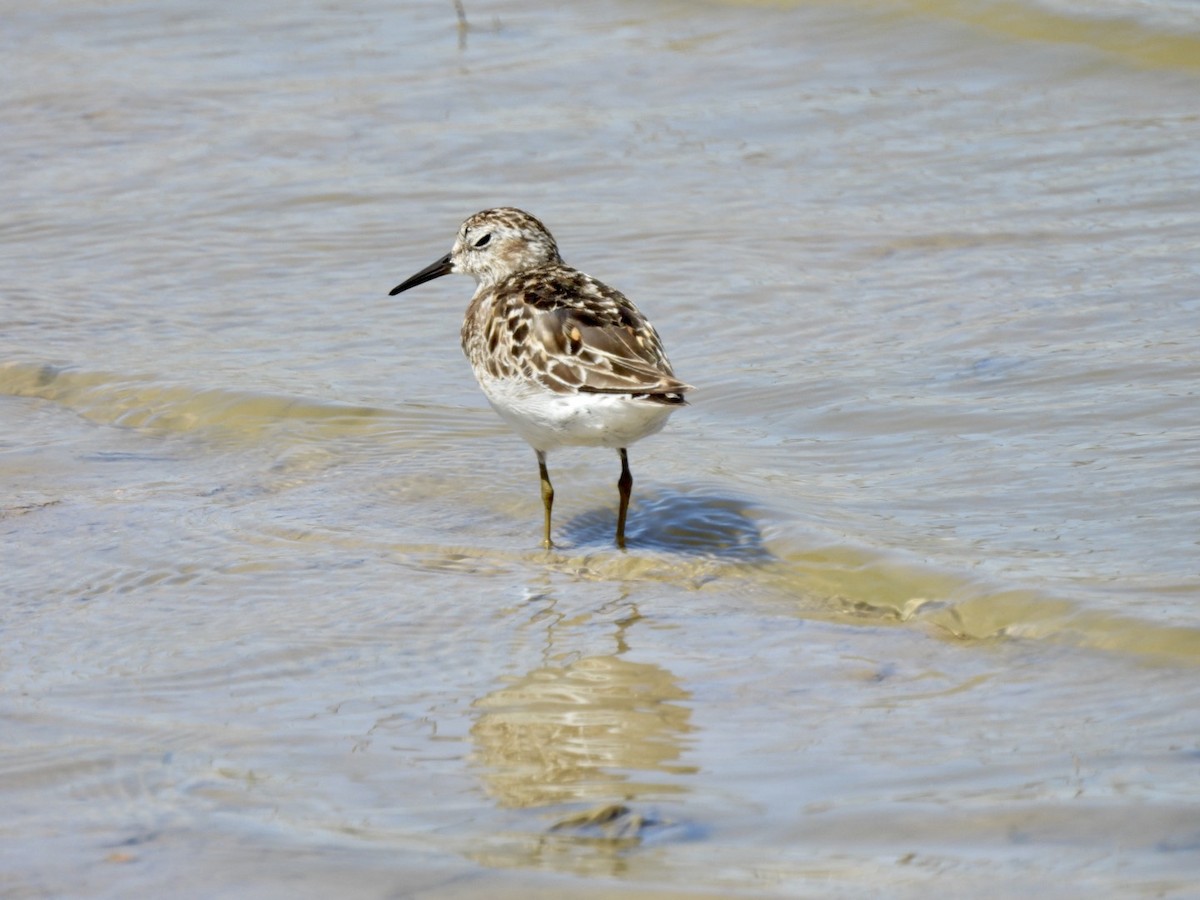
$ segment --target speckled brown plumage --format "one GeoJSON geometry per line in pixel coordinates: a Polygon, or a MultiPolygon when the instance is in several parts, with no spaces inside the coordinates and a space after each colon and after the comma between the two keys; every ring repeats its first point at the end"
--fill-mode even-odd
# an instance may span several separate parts
{"type": "Polygon", "coordinates": [[[631,483],[626,454],[627,445],[661,429],[672,409],[683,405],[690,386],[675,377],[657,332],[643,314],[622,293],[564,263],[553,238],[540,220],[516,208],[484,209],[463,222],[451,252],[393,289],[392,295],[451,272],[474,275],[478,284],[461,329],[461,345],[492,407],[537,451],[545,511],[545,546],[550,546],[550,512],[553,496],[545,464],[545,452],[563,445],[607,446],[618,450],[622,463],[616,543],[624,548],[624,527],[631,483]]]}
{"type": "Polygon", "coordinates": [[[461,334],[463,349],[474,368],[486,370],[493,378],[526,377],[557,393],[578,392],[629,394],[665,403],[682,403],[687,386],[675,378],[656,330],[623,294],[559,262],[521,271],[478,292],[468,308],[461,334]]]}

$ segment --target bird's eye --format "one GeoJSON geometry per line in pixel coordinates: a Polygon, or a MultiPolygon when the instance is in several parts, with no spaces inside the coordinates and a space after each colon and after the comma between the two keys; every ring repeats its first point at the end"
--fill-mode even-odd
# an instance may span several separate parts
{"type": "Polygon", "coordinates": [[[489,243],[491,237],[491,233],[487,233],[478,239],[474,244],[474,248],[481,248],[485,246],[489,243]]]}

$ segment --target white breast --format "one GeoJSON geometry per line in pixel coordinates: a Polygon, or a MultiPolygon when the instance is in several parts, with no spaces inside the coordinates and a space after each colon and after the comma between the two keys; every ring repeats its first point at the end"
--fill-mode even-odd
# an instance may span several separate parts
{"type": "Polygon", "coordinates": [[[626,395],[581,393],[559,394],[521,379],[498,379],[484,377],[478,379],[484,394],[498,414],[525,440],[538,450],[546,451],[563,446],[601,446],[615,449],[627,447],[639,440],[660,431],[675,407],[626,395]]]}

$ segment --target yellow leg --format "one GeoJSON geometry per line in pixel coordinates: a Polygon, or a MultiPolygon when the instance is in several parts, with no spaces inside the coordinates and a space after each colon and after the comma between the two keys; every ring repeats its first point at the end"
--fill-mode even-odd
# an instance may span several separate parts
{"type": "Polygon", "coordinates": [[[551,537],[551,515],[554,496],[554,491],[548,473],[544,451],[536,451],[539,468],[541,487],[541,492],[544,508],[544,538],[542,544],[544,548],[549,549],[554,547],[551,537]]]}
{"type": "Polygon", "coordinates": [[[626,449],[622,447],[619,451],[622,467],[621,474],[618,481],[619,497],[620,498],[616,534],[616,545],[622,550],[626,549],[625,527],[633,480],[629,467],[626,449]]]}

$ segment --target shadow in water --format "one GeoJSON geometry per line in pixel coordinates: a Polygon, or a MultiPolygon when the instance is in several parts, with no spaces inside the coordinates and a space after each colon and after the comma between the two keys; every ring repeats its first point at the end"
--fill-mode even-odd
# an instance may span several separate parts
{"type": "MultiPolygon", "coordinates": [[[[765,562],[774,558],[763,543],[762,535],[752,515],[753,507],[749,502],[739,498],[696,491],[662,490],[634,497],[625,531],[630,550],[647,549],[682,555],[701,556],[749,562],[765,562]]],[[[573,518],[562,528],[561,538],[574,546],[612,544],[615,532],[616,512],[614,496],[614,507],[594,509],[573,518]]]]}

